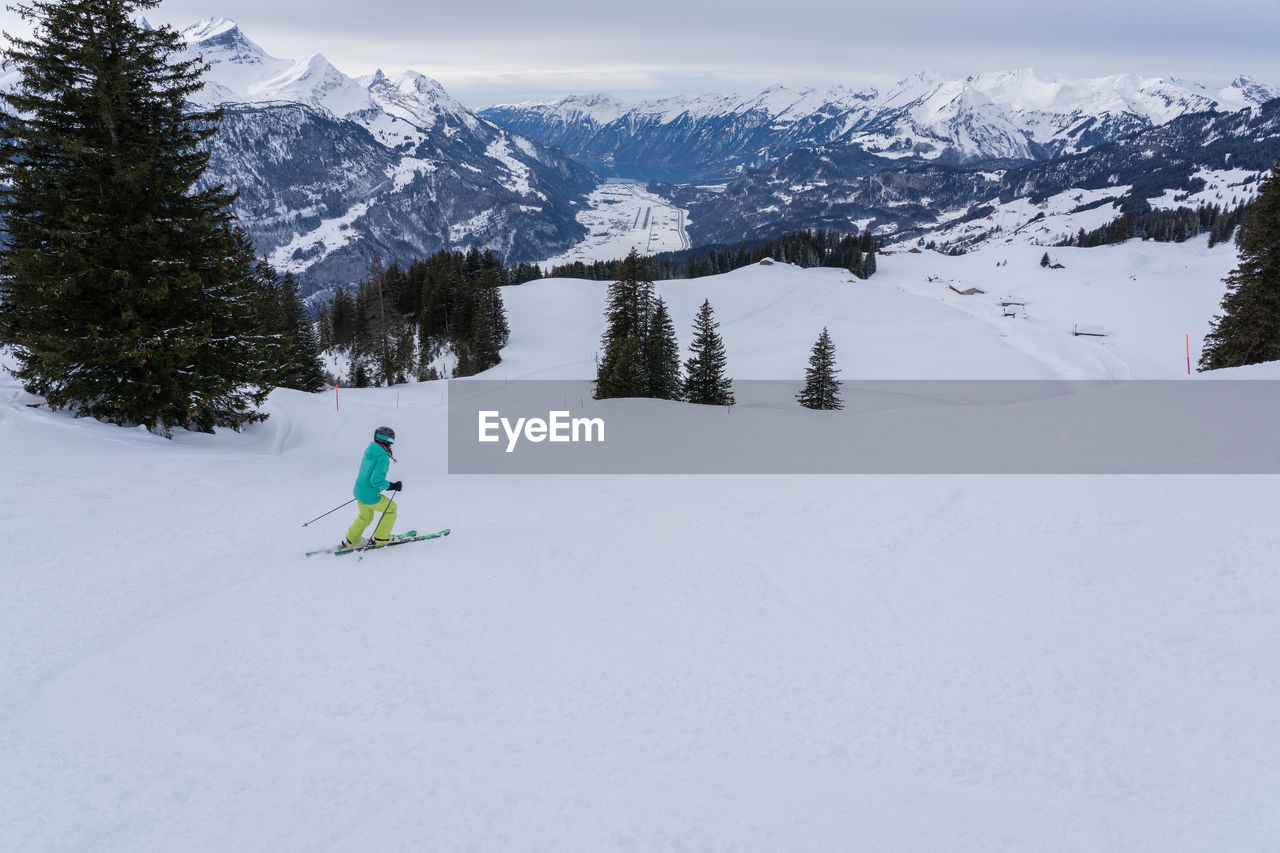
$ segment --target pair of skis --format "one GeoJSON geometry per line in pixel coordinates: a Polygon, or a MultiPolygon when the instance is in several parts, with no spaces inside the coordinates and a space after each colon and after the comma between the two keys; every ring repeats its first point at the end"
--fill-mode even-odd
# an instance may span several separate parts
{"type": "Polygon", "coordinates": [[[444,529],[434,533],[419,535],[416,530],[401,534],[395,535],[385,544],[376,546],[362,545],[347,547],[336,547],[316,550],[305,553],[307,557],[322,554],[331,554],[339,556],[358,552],[362,553],[415,542],[441,538],[450,534],[450,529],[444,529]]]}

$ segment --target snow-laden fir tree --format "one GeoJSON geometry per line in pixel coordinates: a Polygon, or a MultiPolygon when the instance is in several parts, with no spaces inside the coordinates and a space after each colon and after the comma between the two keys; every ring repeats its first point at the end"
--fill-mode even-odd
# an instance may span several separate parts
{"type": "Polygon", "coordinates": [[[725,377],[727,359],[723,342],[716,329],[719,325],[714,318],[714,312],[708,300],[704,301],[694,322],[693,338],[690,348],[691,355],[685,366],[684,398],[693,403],[715,405],[727,405],[731,402],[732,380],[725,377]]]}
{"type": "Polygon", "coordinates": [[[839,410],[844,408],[840,395],[840,383],[835,376],[840,372],[835,365],[835,349],[827,328],[825,326],[812,348],[805,376],[805,386],[795,397],[801,405],[811,409],[826,410],[839,410]]]}
{"type": "Polygon", "coordinates": [[[14,346],[23,385],[55,406],[120,424],[141,424],[167,435],[174,426],[205,430],[262,419],[255,409],[269,389],[271,367],[257,313],[261,300],[252,246],[231,217],[232,194],[220,186],[200,188],[209,156],[200,145],[215,134],[220,112],[187,111],[204,69],[196,59],[178,59],[186,44],[173,28],[151,29],[139,17],[159,0],[32,0],[13,7],[33,29],[30,38],[11,37],[2,52],[6,66],[20,74],[15,87],[0,96],[7,108],[0,117],[0,179],[6,235],[0,254],[0,339],[14,346]]]}
{"type": "Polygon", "coordinates": [[[648,396],[649,382],[645,361],[645,340],[653,307],[653,284],[645,259],[633,248],[617,270],[616,278],[609,286],[606,311],[607,326],[601,340],[602,355],[597,366],[595,399],[648,396]]]}
{"type": "Polygon", "coordinates": [[[1216,369],[1270,361],[1280,360],[1280,159],[1261,185],[1258,195],[1244,219],[1239,237],[1239,265],[1226,277],[1227,289],[1221,305],[1222,313],[1214,317],[1199,364],[1199,370],[1216,369]]]}

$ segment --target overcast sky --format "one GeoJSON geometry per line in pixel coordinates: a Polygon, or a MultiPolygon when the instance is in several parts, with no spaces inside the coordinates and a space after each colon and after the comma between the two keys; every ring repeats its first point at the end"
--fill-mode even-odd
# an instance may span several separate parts
{"type": "MultiPolygon", "coordinates": [[[[294,60],[320,52],[347,75],[412,69],[438,79],[453,96],[471,106],[603,91],[626,99],[712,92],[748,94],[778,83],[795,86],[886,85],[926,67],[949,76],[1028,67],[1089,77],[1121,73],[1179,77],[1219,87],[1242,73],[1280,84],[1280,0],[1221,0],[1215,3],[1142,0],[1077,0],[1047,8],[1035,0],[998,0],[967,4],[940,0],[889,0],[869,9],[848,0],[741,0],[729,4],[699,0],[639,0],[622,4],[605,0],[453,0],[447,3],[400,0],[165,0],[145,16],[180,28],[205,17],[229,17],[271,55],[294,60]]],[[[6,30],[17,31],[13,14],[0,14],[6,30]]]]}

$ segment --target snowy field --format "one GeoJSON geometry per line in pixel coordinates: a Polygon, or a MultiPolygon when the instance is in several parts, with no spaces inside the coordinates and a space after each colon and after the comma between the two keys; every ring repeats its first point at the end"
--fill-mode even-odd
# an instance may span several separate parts
{"type": "Polygon", "coordinates": [[[580,261],[589,264],[597,260],[611,260],[625,257],[635,247],[642,255],[689,249],[687,211],[672,205],[665,199],[646,190],[645,185],[637,182],[611,180],[598,187],[588,198],[589,209],[579,212],[577,219],[589,230],[586,238],[564,254],[541,262],[544,268],[580,261]]]}
{"type": "MultiPolygon", "coordinates": [[[[1280,547],[1275,478],[1255,476],[652,476],[465,477],[447,475],[445,382],[323,394],[273,393],[269,421],[238,434],[157,436],[47,412],[7,377],[0,381],[0,533],[7,545],[0,586],[0,849],[20,851],[530,851],[1275,851],[1280,834],[1280,547]],[[451,537],[356,558],[301,556],[337,540],[351,518],[345,509],[304,530],[302,522],[347,499],[360,453],[379,424],[396,427],[401,529],[452,527],[451,537]]],[[[1065,270],[1041,270],[1039,247],[1003,247],[952,259],[931,253],[885,256],[873,280],[778,265],[661,286],[685,347],[695,308],[709,297],[722,324],[731,375],[748,380],[799,377],[818,331],[828,325],[846,378],[1174,378],[1185,373],[1185,335],[1195,357],[1235,254],[1201,242],[1055,251],[1065,270]],[[1106,327],[1107,338],[1073,337],[1077,322],[1106,327]],[[1024,315],[1004,317],[1006,294],[1022,296],[1024,315]]],[[[513,340],[491,378],[588,378],[603,322],[604,285],[551,279],[506,290],[513,340]]],[[[1280,379],[1275,364],[1237,374],[1280,379]]]]}

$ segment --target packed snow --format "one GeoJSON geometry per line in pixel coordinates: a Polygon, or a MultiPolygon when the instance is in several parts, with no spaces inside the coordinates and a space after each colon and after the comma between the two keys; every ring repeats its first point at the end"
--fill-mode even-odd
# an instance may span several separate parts
{"type": "MultiPolygon", "coordinates": [[[[1255,476],[449,476],[446,461],[447,384],[270,395],[270,420],[239,433],[177,434],[173,440],[48,411],[7,376],[0,380],[0,527],[8,552],[0,576],[0,837],[11,850],[247,851],[434,850],[1174,851],[1271,850],[1280,836],[1280,640],[1280,528],[1275,523],[1275,479],[1255,476]],[[303,558],[304,551],[336,543],[353,516],[346,508],[305,528],[301,524],[348,499],[360,453],[379,424],[395,426],[400,529],[452,529],[451,536],[366,556],[303,558]]],[[[887,256],[868,282],[835,270],[756,265],[721,277],[659,283],[685,347],[697,304],[713,302],[734,378],[799,378],[818,331],[829,326],[845,378],[1172,378],[1185,374],[1184,334],[1197,352],[1235,252],[1199,241],[1054,251],[1064,269],[1043,270],[1037,246],[990,247],[963,257],[903,253],[887,256]],[[1079,321],[1109,328],[1109,338],[1072,337],[1079,321]],[[999,302],[1020,295],[1026,316],[1004,317],[999,302]]],[[[490,378],[589,379],[603,324],[604,284],[547,279],[505,290],[513,338],[490,378]]],[[[682,414],[693,407],[637,401],[604,401],[682,414]]],[[[1280,379],[1275,364],[1238,375],[1280,379]]]]}

